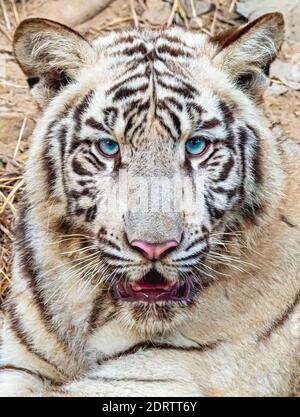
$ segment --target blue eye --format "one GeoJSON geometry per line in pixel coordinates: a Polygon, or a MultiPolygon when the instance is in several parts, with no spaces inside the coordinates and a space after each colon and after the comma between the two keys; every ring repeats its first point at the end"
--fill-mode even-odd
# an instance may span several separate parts
{"type": "Polygon", "coordinates": [[[106,156],[111,157],[116,155],[119,151],[119,147],[118,143],[112,140],[108,139],[102,139],[99,143],[98,145],[100,150],[104,156],[106,156]]]}
{"type": "Polygon", "coordinates": [[[202,154],[203,154],[207,147],[207,141],[199,137],[195,137],[186,141],[185,147],[187,152],[191,155],[194,156],[198,156],[202,154]]]}

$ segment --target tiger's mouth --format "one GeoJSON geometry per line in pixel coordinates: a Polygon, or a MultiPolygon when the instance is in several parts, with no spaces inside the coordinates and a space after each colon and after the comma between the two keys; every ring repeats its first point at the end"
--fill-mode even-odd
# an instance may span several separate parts
{"type": "Polygon", "coordinates": [[[185,301],[191,299],[194,293],[194,286],[189,282],[180,283],[178,282],[175,283],[167,280],[164,276],[152,268],[142,279],[133,282],[125,281],[121,281],[115,284],[113,288],[113,292],[114,298],[127,302],[141,301],[149,303],[154,303],[160,301],[185,301]]]}

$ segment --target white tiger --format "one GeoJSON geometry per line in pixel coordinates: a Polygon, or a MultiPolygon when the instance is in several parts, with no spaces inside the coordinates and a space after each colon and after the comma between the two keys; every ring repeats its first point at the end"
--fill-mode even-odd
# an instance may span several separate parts
{"type": "MultiPolygon", "coordinates": [[[[113,32],[90,43],[71,29],[49,20],[27,19],[20,24],[14,36],[14,53],[44,113],[35,130],[25,177],[26,188],[16,223],[12,283],[5,306],[1,348],[0,395],[5,396],[284,396],[294,394],[299,384],[300,212],[300,157],[299,146],[288,141],[277,141],[267,129],[257,104],[265,83],[265,71],[281,47],[284,26],[282,14],[271,12],[246,25],[211,38],[178,28],[162,30],[134,30],[113,32]],[[133,210],[130,204],[117,210],[104,206],[117,183],[121,171],[132,177],[173,179],[177,176],[188,177],[200,205],[191,210],[186,205],[179,210],[133,210]]],[[[160,189],[157,198],[169,198],[175,208],[175,198],[188,192],[182,185],[173,196],[165,189],[160,189]]],[[[146,186],[139,195],[143,202],[149,190],[146,186]]]]}

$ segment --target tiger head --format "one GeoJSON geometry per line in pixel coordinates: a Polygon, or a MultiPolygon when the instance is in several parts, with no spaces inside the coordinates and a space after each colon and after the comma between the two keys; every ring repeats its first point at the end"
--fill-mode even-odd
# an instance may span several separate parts
{"type": "Polygon", "coordinates": [[[90,43],[76,32],[58,23],[41,19],[28,19],[21,23],[14,37],[15,55],[44,113],[35,131],[27,172],[27,188],[32,204],[46,208],[54,234],[70,235],[78,246],[76,254],[84,260],[88,253],[92,258],[92,266],[84,271],[92,276],[94,284],[106,289],[104,302],[113,304],[121,321],[139,331],[151,333],[166,331],[191,315],[206,287],[219,278],[227,267],[228,272],[240,253],[231,254],[239,241],[239,232],[262,221],[272,203],[273,194],[265,192],[276,180],[276,155],[268,133],[263,126],[257,105],[266,80],[265,71],[278,52],[283,39],[283,19],[280,13],[270,13],[248,24],[211,38],[201,33],[192,33],[180,28],[157,30],[135,30],[112,32],[90,43]]]}

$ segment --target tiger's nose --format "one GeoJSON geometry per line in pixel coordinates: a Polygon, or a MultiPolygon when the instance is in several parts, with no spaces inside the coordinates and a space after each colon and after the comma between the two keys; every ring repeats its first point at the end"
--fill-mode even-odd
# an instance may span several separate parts
{"type": "Polygon", "coordinates": [[[151,243],[144,241],[138,240],[134,240],[131,242],[131,246],[135,247],[140,252],[144,255],[143,256],[150,260],[157,260],[161,258],[169,249],[174,248],[178,246],[178,242],[174,240],[171,240],[160,243],[151,243]]]}

